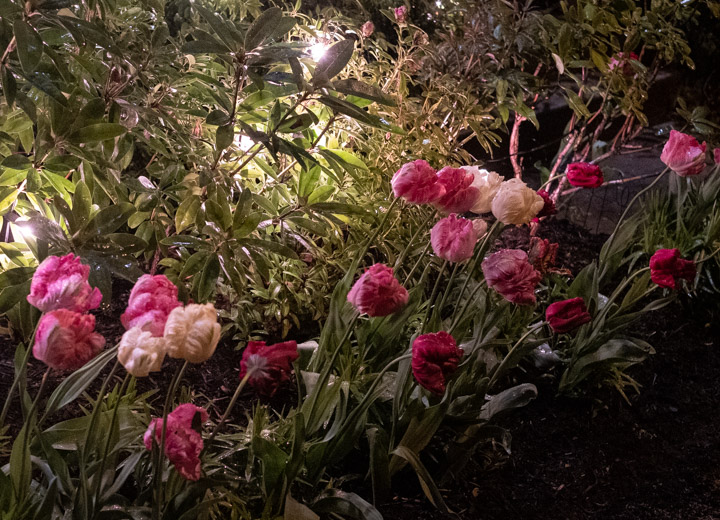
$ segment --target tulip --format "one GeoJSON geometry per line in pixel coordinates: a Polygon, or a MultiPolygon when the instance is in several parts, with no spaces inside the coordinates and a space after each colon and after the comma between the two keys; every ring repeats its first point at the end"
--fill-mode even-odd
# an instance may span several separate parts
{"type": "Polygon", "coordinates": [[[167,351],[167,345],[164,337],[156,337],[149,331],[144,330],[139,327],[133,327],[124,333],[118,347],[118,360],[124,366],[128,373],[136,377],[144,377],[148,376],[150,372],[156,372],[160,371],[167,351]]]}
{"type": "Polygon", "coordinates": [[[92,288],[88,282],[90,267],[81,263],[79,258],[71,253],[62,257],[54,256],[47,257],[37,268],[32,279],[30,293],[26,298],[29,303],[44,312],[62,309],[83,313],[98,307],[102,299],[102,295],[98,288],[92,288]]]}
{"type": "Polygon", "coordinates": [[[412,346],[412,357],[411,364],[414,377],[421,386],[438,395],[444,394],[448,378],[456,371],[460,360],[464,353],[462,349],[457,347],[455,339],[446,332],[442,331],[437,333],[424,334],[415,339],[412,346]]]}
{"type": "Polygon", "coordinates": [[[282,383],[289,381],[293,362],[299,357],[296,341],[290,341],[269,345],[261,341],[250,341],[244,351],[242,356],[240,378],[244,378],[249,373],[248,384],[264,396],[270,397],[275,393],[282,383]]]}
{"type": "Polygon", "coordinates": [[[516,178],[503,182],[500,188],[492,201],[491,207],[493,215],[500,221],[508,225],[521,225],[529,223],[544,207],[544,202],[542,197],[520,180],[516,178]]]}
{"type": "Polygon", "coordinates": [[[604,180],[603,172],[598,166],[588,163],[572,163],[567,166],[566,173],[568,181],[571,185],[578,187],[591,188],[598,188],[603,184],[604,180]]]}
{"type": "Polygon", "coordinates": [[[503,183],[503,177],[496,173],[473,166],[463,166],[462,169],[469,173],[473,174],[473,181],[470,185],[478,190],[477,197],[470,211],[477,214],[487,213],[491,211],[491,203],[503,183]]]}
{"type": "Polygon", "coordinates": [[[539,189],[536,193],[543,199],[543,206],[539,213],[535,216],[538,218],[554,215],[557,213],[556,207],[550,195],[547,191],[543,189],[539,189]]]}
{"type": "Polygon", "coordinates": [[[546,313],[546,320],[553,331],[557,333],[566,333],[571,331],[592,320],[592,318],[588,312],[584,300],[580,297],[574,298],[554,303],[548,306],[546,313]]]}
{"type": "Polygon", "coordinates": [[[444,167],[437,174],[438,182],[445,188],[445,194],[434,203],[437,208],[445,213],[464,213],[470,210],[475,204],[479,195],[479,189],[471,185],[475,179],[474,175],[461,168],[444,167]]]}
{"type": "Polygon", "coordinates": [[[472,221],[464,218],[458,218],[454,213],[447,217],[437,222],[431,231],[431,243],[433,250],[439,257],[452,262],[461,262],[472,257],[475,245],[479,237],[487,231],[487,223],[483,220],[472,221]]]}
{"type": "Polygon", "coordinates": [[[173,358],[184,359],[192,363],[202,363],[211,357],[219,341],[221,328],[217,320],[217,312],[212,304],[203,305],[197,304],[190,304],[184,307],[176,307],[170,312],[164,330],[164,337],[167,343],[168,355],[173,358]]]}
{"type": "Polygon", "coordinates": [[[407,18],[408,10],[406,6],[400,6],[393,9],[394,13],[395,19],[398,24],[406,24],[407,18]]]}
{"type": "Polygon", "coordinates": [[[402,197],[409,203],[415,204],[434,203],[445,194],[445,189],[439,181],[435,171],[425,160],[417,160],[404,164],[394,175],[391,181],[393,192],[396,197],[402,197]]]}
{"type": "Polygon", "coordinates": [[[482,268],[487,284],[510,302],[523,305],[533,305],[537,302],[534,292],[536,284],[542,279],[542,275],[528,262],[528,256],[524,251],[518,250],[505,249],[492,254],[483,261],[482,268]]]}
{"type": "MultiPolygon", "coordinates": [[[[188,480],[197,481],[201,475],[201,466],[199,456],[203,448],[202,434],[194,429],[193,423],[197,421],[201,424],[208,420],[207,410],[188,403],[180,405],[168,415],[165,424],[165,454],[181,476],[188,480]]],[[[162,440],[162,434],[163,422],[162,418],[155,418],[151,422],[144,436],[143,440],[147,450],[152,450],[153,436],[156,443],[160,444],[162,440]]]]}
{"type": "Polygon", "coordinates": [[[52,368],[63,370],[77,370],[97,355],[105,345],[105,338],[94,331],[95,325],[95,316],[84,314],[64,309],[57,309],[42,316],[37,328],[33,350],[34,357],[52,368]]]}
{"type": "Polygon", "coordinates": [[[394,313],[406,305],[408,300],[408,292],[393,275],[393,269],[382,264],[374,264],[357,280],[347,295],[347,299],[359,312],[367,314],[372,317],[386,316],[394,313]]]}
{"type": "Polygon", "coordinates": [[[694,137],[671,129],[669,140],[666,143],[663,149],[660,157],[663,163],[664,163],[679,176],[684,177],[700,174],[705,169],[705,161],[706,143],[700,145],[694,137]]]}
{"type": "Polygon", "coordinates": [[[696,274],[696,268],[695,263],[691,260],[682,259],[678,249],[658,249],[650,259],[651,278],[654,283],[661,287],[673,289],[677,288],[677,282],[681,279],[692,281],[696,274]]]}
{"type": "Polygon", "coordinates": [[[159,337],[163,335],[166,321],[171,311],[182,305],[178,298],[178,289],[165,275],[143,275],[137,281],[131,292],[126,311],[121,316],[121,321],[127,330],[136,327],[150,331],[153,336],[159,337]]]}

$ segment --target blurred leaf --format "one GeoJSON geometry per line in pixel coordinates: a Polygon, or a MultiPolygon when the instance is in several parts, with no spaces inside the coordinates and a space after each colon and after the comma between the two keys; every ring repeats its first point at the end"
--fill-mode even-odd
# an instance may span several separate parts
{"type": "Polygon", "coordinates": [[[71,140],[76,143],[86,143],[97,142],[115,138],[127,133],[127,128],[123,125],[112,123],[99,123],[97,124],[92,124],[80,129],[71,136],[71,140]]]}
{"type": "Polygon", "coordinates": [[[41,60],[43,51],[43,44],[42,40],[34,28],[27,24],[22,18],[17,18],[13,25],[13,30],[16,40],[18,55],[23,71],[28,74],[34,72],[41,60]]]}

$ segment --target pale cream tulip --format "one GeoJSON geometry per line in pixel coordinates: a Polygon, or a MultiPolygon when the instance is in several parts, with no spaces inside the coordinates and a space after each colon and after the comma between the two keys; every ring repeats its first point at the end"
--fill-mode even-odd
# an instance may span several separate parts
{"type": "Polygon", "coordinates": [[[479,214],[486,213],[491,211],[491,203],[500,188],[503,181],[503,177],[496,173],[483,169],[481,169],[476,166],[463,166],[462,169],[473,174],[474,178],[471,187],[477,188],[478,192],[478,197],[474,205],[470,210],[474,213],[479,214]]]}
{"type": "Polygon", "coordinates": [[[168,317],[164,331],[164,337],[167,343],[169,357],[184,359],[193,363],[202,363],[211,357],[219,341],[221,328],[217,320],[217,312],[213,304],[190,304],[184,307],[178,307],[172,310],[168,317]]]}
{"type": "Polygon", "coordinates": [[[507,225],[521,225],[529,223],[544,207],[544,202],[542,197],[520,180],[516,178],[503,182],[492,202],[491,207],[493,215],[500,221],[507,225]]]}
{"type": "Polygon", "coordinates": [[[166,354],[167,347],[165,339],[161,337],[154,337],[150,331],[146,331],[139,327],[133,327],[127,331],[123,335],[118,348],[118,360],[130,374],[136,377],[144,377],[148,376],[150,372],[156,372],[160,371],[166,354]]]}

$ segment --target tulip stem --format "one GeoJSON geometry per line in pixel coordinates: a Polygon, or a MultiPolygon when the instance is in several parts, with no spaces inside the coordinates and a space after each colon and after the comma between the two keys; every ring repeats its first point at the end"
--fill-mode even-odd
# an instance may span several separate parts
{"type": "Polygon", "coordinates": [[[104,469],[107,455],[113,434],[112,433],[116,424],[118,412],[120,405],[121,399],[131,375],[127,373],[120,387],[115,405],[113,409],[113,413],[110,427],[102,453],[99,459],[99,471],[98,469],[96,480],[93,506],[96,508],[100,502],[104,469]]]}
{"type": "MultiPolygon", "coordinates": [[[[48,377],[52,369],[48,366],[42,378],[40,386],[28,413],[26,421],[24,425],[23,440],[23,450],[22,457],[25,458],[25,451],[28,448],[30,432],[34,429],[32,423],[32,416],[36,409],[47,382],[48,377]]],[[[20,477],[18,482],[24,482],[25,464],[20,464],[20,477]]],[[[23,494],[17,497],[18,499],[22,498],[25,490],[17,489],[14,492],[23,494]]]]}
{"type": "Polygon", "coordinates": [[[495,369],[487,387],[487,391],[489,391],[497,381],[504,371],[508,369],[513,353],[521,346],[526,338],[544,326],[547,322],[543,321],[534,327],[528,330],[513,346],[508,353],[503,359],[499,366],[495,369]]]}
{"type": "Polygon", "coordinates": [[[24,375],[27,369],[27,366],[34,342],[35,335],[37,330],[37,325],[32,335],[23,358],[20,370],[16,377],[14,377],[12,384],[5,401],[4,405],[0,414],[0,430],[2,430],[12,399],[13,394],[18,387],[21,379],[24,375]]]}
{"type": "Polygon", "coordinates": [[[457,312],[455,313],[455,317],[451,326],[449,332],[452,335],[459,324],[464,314],[471,303],[475,298],[476,295],[485,283],[485,279],[481,280],[465,302],[462,308],[459,313],[457,312]]]}
{"type": "Polygon", "coordinates": [[[467,275],[457,299],[458,302],[461,301],[465,291],[475,269],[480,257],[483,255],[489,240],[498,227],[501,225],[501,221],[496,220],[487,232],[467,271],[467,275]]]}
{"type": "Polygon", "coordinates": [[[405,288],[408,284],[412,276],[419,266],[423,259],[425,259],[427,252],[431,249],[431,244],[429,241],[426,246],[420,255],[407,276],[406,277],[403,285],[405,288]]]}
{"type": "Polygon", "coordinates": [[[437,214],[437,210],[434,210],[428,215],[413,235],[410,240],[401,253],[398,257],[394,265],[394,269],[397,270],[401,265],[410,249],[417,238],[425,229],[429,221],[437,214]]]}
{"type": "Polygon", "coordinates": [[[208,444],[213,440],[226,421],[235,405],[238,398],[250,377],[252,376],[254,369],[252,368],[248,370],[239,383],[233,395],[229,404],[220,420],[217,424],[208,438],[208,444]]]}
{"type": "Polygon", "coordinates": [[[439,272],[430,297],[424,318],[421,325],[421,333],[424,333],[426,327],[429,320],[432,309],[439,290],[440,283],[443,277],[448,261],[445,259],[439,272]]]}
{"type": "Polygon", "coordinates": [[[167,393],[163,408],[161,439],[159,446],[156,439],[155,431],[152,432],[152,441],[154,446],[157,445],[156,463],[154,467],[153,479],[153,483],[155,490],[155,497],[153,505],[153,519],[160,520],[160,510],[163,498],[162,479],[162,468],[164,457],[164,451],[167,423],[167,417],[174,398],[178,383],[180,381],[189,363],[186,359],[180,368],[176,369],[167,393]]]}
{"type": "Polygon", "coordinates": [[[462,263],[457,262],[454,267],[440,303],[438,309],[441,314],[444,307],[448,297],[451,291],[458,271],[462,263]]]}
{"type": "MultiPolygon", "coordinates": [[[[710,255],[702,258],[696,262],[696,265],[711,259],[713,257],[719,252],[720,252],[720,248],[715,249],[710,255]]],[[[0,425],[2,424],[0,421],[0,425]]]]}
{"type": "MultiPolygon", "coordinates": [[[[613,232],[602,248],[609,252],[612,244],[618,233],[618,232],[628,213],[638,199],[655,186],[659,181],[669,170],[669,168],[665,168],[648,186],[638,192],[631,200],[621,215],[615,227],[613,232]]],[[[600,276],[601,280],[605,273],[605,270],[603,270],[600,276]]]]}

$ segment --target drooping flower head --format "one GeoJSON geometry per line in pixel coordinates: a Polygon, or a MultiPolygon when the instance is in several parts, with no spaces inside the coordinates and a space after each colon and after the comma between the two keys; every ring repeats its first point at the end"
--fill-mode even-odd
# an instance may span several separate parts
{"type": "Polygon", "coordinates": [[[164,336],[167,343],[167,352],[170,357],[184,359],[192,363],[201,363],[210,358],[214,352],[220,338],[221,327],[217,321],[217,312],[214,306],[209,303],[204,305],[198,304],[190,304],[184,307],[177,307],[172,310],[165,325],[164,336]]]}
{"type": "Polygon", "coordinates": [[[491,203],[503,183],[503,178],[498,173],[479,168],[475,166],[463,166],[462,169],[469,173],[473,174],[473,181],[470,185],[477,189],[478,193],[474,205],[469,209],[474,213],[479,214],[486,213],[491,211],[491,203]]]}
{"type": "Polygon", "coordinates": [[[425,160],[417,160],[404,164],[394,175],[391,182],[393,192],[395,196],[404,198],[408,203],[417,204],[433,203],[445,194],[445,188],[438,180],[435,170],[425,160]]]}
{"type": "Polygon", "coordinates": [[[556,207],[550,195],[547,191],[543,189],[539,189],[536,193],[542,198],[543,202],[543,206],[539,213],[535,216],[538,218],[554,215],[557,213],[556,207]]]}
{"type": "Polygon", "coordinates": [[[98,288],[92,288],[88,282],[90,267],[81,263],[80,258],[71,253],[62,257],[54,256],[47,257],[37,268],[32,278],[30,294],[26,297],[29,303],[44,312],[63,309],[81,313],[97,308],[102,300],[102,295],[98,288]]]}
{"type": "Polygon", "coordinates": [[[456,371],[460,360],[464,353],[462,349],[457,347],[455,339],[445,331],[418,336],[414,341],[412,347],[412,357],[411,364],[414,377],[420,385],[438,395],[444,394],[448,378],[456,371]]]}
{"type": "Polygon", "coordinates": [[[37,328],[33,350],[34,357],[52,368],[63,370],[77,370],[97,355],[105,345],[105,338],[94,331],[95,325],[95,316],[87,314],[83,314],[65,309],[57,309],[42,316],[37,328]]]}
{"type": "Polygon", "coordinates": [[[588,312],[584,300],[580,297],[557,302],[549,305],[546,311],[546,320],[553,331],[557,333],[566,333],[571,331],[592,320],[591,316],[588,312]]]}
{"type": "Polygon", "coordinates": [[[440,210],[446,213],[464,213],[470,210],[475,204],[478,198],[479,189],[471,185],[475,178],[473,174],[462,168],[443,167],[437,174],[438,180],[445,190],[445,194],[435,202],[435,206],[440,210]]]}
{"type": "Polygon", "coordinates": [[[143,275],[138,279],[131,292],[126,311],[121,316],[121,321],[126,329],[137,327],[150,332],[154,336],[163,336],[165,324],[170,313],[173,309],[182,305],[178,298],[178,289],[165,275],[143,275]]]}
{"type": "Polygon", "coordinates": [[[514,178],[502,183],[492,202],[491,207],[493,215],[500,221],[507,225],[521,225],[529,223],[544,207],[544,202],[541,196],[538,194],[519,179],[514,178]]]}
{"type": "Polygon", "coordinates": [[[250,341],[243,352],[240,376],[241,380],[249,372],[248,384],[261,394],[268,397],[272,396],[283,383],[289,381],[293,362],[299,357],[296,341],[290,341],[269,345],[262,341],[250,341]]]}
{"type": "Polygon", "coordinates": [[[596,165],[588,163],[572,163],[567,166],[566,171],[568,182],[575,187],[596,188],[601,187],[605,179],[602,170],[596,165]]]}
{"type": "Polygon", "coordinates": [[[693,280],[696,274],[696,268],[695,263],[691,260],[682,259],[679,249],[659,249],[653,255],[650,260],[651,278],[654,283],[661,287],[673,289],[676,289],[678,281],[682,279],[689,281],[693,280]]]}
{"type": "Polygon", "coordinates": [[[475,245],[479,237],[487,231],[487,224],[483,219],[471,220],[457,217],[454,213],[437,222],[431,230],[431,245],[436,255],[451,262],[461,262],[472,257],[475,245]]]}
{"type": "Polygon", "coordinates": [[[679,176],[684,177],[700,174],[705,168],[705,155],[707,143],[700,145],[697,140],[693,136],[682,133],[675,130],[671,130],[669,139],[666,143],[660,157],[663,163],[664,163],[679,176]]]}
{"type": "Polygon", "coordinates": [[[528,256],[524,251],[515,249],[505,249],[496,252],[485,259],[482,264],[482,268],[487,284],[510,302],[523,305],[533,305],[537,302],[534,292],[537,284],[542,279],[542,275],[528,262],[528,256]]]}
{"type": "Polygon", "coordinates": [[[550,272],[555,265],[559,244],[555,243],[550,243],[549,239],[542,239],[538,237],[532,237],[530,240],[530,244],[528,252],[528,260],[536,270],[537,270],[541,273],[550,272]]]}
{"type": "MultiPolygon", "coordinates": [[[[201,466],[199,456],[203,448],[203,441],[201,433],[194,427],[199,427],[209,419],[206,409],[188,403],[180,405],[167,416],[165,430],[165,454],[181,476],[188,480],[197,481],[201,475],[201,466]]],[[[162,443],[162,434],[163,422],[162,418],[155,418],[151,422],[144,436],[143,440],[147,450],[152,450],[153,435],[157,444],[162,443]]]]}
{"type": "Polygon", "coordinates": [[[144,377],[148,376],[150,372],[156,372],[160,371],[167,351],[167,344],[164,338],[154,336],[150,331],[144,330],[139,327],[133,327],[126,331],[123,335],[118,347],[118,360],[124,366],[128,373],[136,377],[144,377]]]}
{"type": "Polygon", "coordinates": [[[408,300],[408,292],[393,275],[393,269],[383,264],[374,264],[362,274],[352,287],[347,296],[348,301],[360,312],[367,314],[372,317],[386,316],[394,313],[406,305],[408,300]]]}

